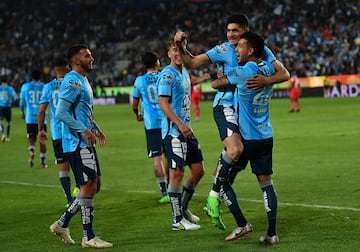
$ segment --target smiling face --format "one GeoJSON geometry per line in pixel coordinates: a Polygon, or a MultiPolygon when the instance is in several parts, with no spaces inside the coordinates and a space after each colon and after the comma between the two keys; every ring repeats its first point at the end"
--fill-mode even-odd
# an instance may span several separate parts
{"type": "Polygon", "coordinates": [[[227,26],[227,38],[231,45],[237,46],[238,43],[241,35],[248,30],[243,29],[245,28],[240,27],[240,25],[236,23],[229,23],[227,26]]]}
{"type": "Polygon", "coordinates": [[[78,54],[74,57],[75,64],[86,73],[92,71],[94,67],[93,68],[94,59],[89,49],[81,49],[78,54]]]}
{"type": "Polygon", "coordinates": [[[239,64],[242,64],[248,61],[249,60],[249,56],[253,54],[254,48],[248,46],[247,40],[242,38],[243,39],[240,39],[237,45],[235,51],[236,49],[237,55],[237,60],[239,64]]]}
{"type": "Polygon", "coordinates": [[[168,54],[169,59],[170,57],[171,63],[169,63],[173,66],[178,68],[182,66],[183,62],[179,54],[178,48],[174,45],[176,44],[171,44],[169,45],[168,54]]]}
{"type": "Polygon", "coordinates": [[[89,72],[94,69],[93,68],[94,58],[93,58],[91,53],[89,49],[82,49],[80,52],[81,56],[80,60],[81,60],[82,67],[88,72],[89,72]]]}

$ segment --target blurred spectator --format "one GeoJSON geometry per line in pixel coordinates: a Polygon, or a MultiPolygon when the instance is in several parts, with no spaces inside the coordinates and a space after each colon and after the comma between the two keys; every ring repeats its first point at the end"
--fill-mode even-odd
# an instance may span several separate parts
{"type": "MultiPolygon", "coordinates": [[[[10,70],[10,80],[16,90],[20,91],[20,84],[29,80],[29,71],[33,68],[42,69],[45,82],[54,78],[49,70],[54,57],[63,53],[68,46],[74,43],[83,43],[88,44],[95,58],[95,69],[89,78],[95,81],[110,80],[109,86],[132,85],[134,78],[146,72],[141,63],[141,56],[145,51],[154,50],[159,54],[161,62],[166,65],[168,61],[165,43],[169,34],[173,35],[178,28],[187,32],[191,38],[188,47],[195,54],[201,53],[222,41],[226,40],[223,17],[236,11],[243,12],[251,18],[252,30],[260,33],[266,38],[266,42],[281,62],[289,69],[294,69],[298,77],[321,75],[352,74],[360,72],[360,35],[359,0],[323,0],[313,1],[277,0],[273,1],[257,0],[239,0],[177,1],[165,0],[149,1],[145,0],[135,1],[114,0],[94,1],[49,1],[45,4],[41,1],[12,0],[0,3],[1,16],[0,21],[0,68],[10,70]],[[124,77],[124,71],[128,71],[124,77]]],[[[211,66],[206,72],[215,72],[215,66],[211,66]]]]}

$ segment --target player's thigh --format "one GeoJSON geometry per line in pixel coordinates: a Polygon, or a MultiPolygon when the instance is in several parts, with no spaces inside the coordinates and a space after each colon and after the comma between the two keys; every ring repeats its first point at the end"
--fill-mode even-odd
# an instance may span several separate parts
{"type": "Polygon", "coordinates": [[[162,145],[161,129],[151,129],[149,130],[145,130],[148,157],[151,158],[158,156],[161,156],[163,152],[162,145]]]}
{"type": "Polygon", "coordinates": [[[214,119],[218,128],[219,134],[222,141],[223,141],[228,137],[236,133],[240,134],[237,118],[234,107],[232,106],[223,106],[219,105],[213,108],[213,113],[214,119]]]}
{"type": "Polygon", "coordinates": [[[63,151],[62,144],[62,139],[55,139],[57,140],[53,140],[53,148],[55,156],[56,162],[56,164],[62,164],[67,162],[66,156],[65,155],[63,151]]]}
{"type": "Polygon", "coordinates": [[[69,162],[74,174],[77,184],[84,184],[91,180],[96,180],[100,175],[100,169],[98,160],[95,148],[91,147],[79,147],[73,152],[65,153],[66,158],[69,162]]]}
{"type": "Polygon", "coordinates": [[[190,138],[192,139],[187,139],[187,147],[186,160],[186,164],[190,166],[191,164],[198,163],[202,163],[203,159],[203,156],[201,148],[197,138],[190,138]]]}
{"type": "Polygon", "coordinates": [[[273,138],[268,138],[270,139],[258,140],[252,143],[253,144],[255,145],[253,149],[251,154],[250,163],[252,171],[255,175],[269,175],[273,174],[272,163],[273,138]]]}
{"type": "Polygon", "coordinates": [[[175,169],[178,167],[184,167],[186,164],[187,147],[187,143],[185,138],[181,136],[175,136],[167,135],[163,141],[164,147],[164,148],[166,155],[168,166],[171,169],[175,169]]]}

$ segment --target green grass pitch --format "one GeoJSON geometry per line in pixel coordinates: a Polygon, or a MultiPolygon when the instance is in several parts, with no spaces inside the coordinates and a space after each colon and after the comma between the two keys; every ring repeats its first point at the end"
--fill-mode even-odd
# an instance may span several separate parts
{"type": "MultiPolygon", "coordinates": [[[[230,243],[224,241],[225,236],[232,231],[235,221],[227,209],[222,204],[223,216],[227,229],[223,231],[216,229],[202,210],[212,183],[212,174],[222,147],[212,116],[211,102],[201,102],[201,120],[193,123],[193,129],[200,142],[203,151],[206,174],[199,184],[190,206],[193,212],[201,217],[201,230],[185,232],[171,231],[171,208],[169,204],[164,205],[157,203],[160,196],[155,180],[151,160],[147,158],[143,125],[137,122],[129,104],[95,107],[95,118],[107,136],[107,146],[97,147],[102,169],[102,190],[95,198],[95,208],[94,229],[96,234],[114,243],[113,251],[285,251],[359,251],[360,217],[360,185],[358,177],[360,165],[360,98],[339,98],[335,99],[313,98],[303,98],[301,113],[288,113],[289,99],[275,99],[271,101],[271,118],[274,128],[273,179],[278,195],[278,232],[281,243],[271,247],[259,243],[257,239],[266,232],[267,222],[261,193],[255,177],[248,168],[237,177],[235,187],[240,204],[248,220],[254,227],[254,232],[249,236],[230,243]]],[[[60,216],[64,209],[65,199],[59,185],[57,168],[54,162],[51,142],[48,141],[48,169],[40,169],[37,154],[35,167],[29,169],[25,125],[21,119],[18,108],[14,108],[10,143],[0,143],[0,200],[0,251],[79,251],[82,234],[80,215],[75,216],[70,223],[71,233],[76,245],[66,245],[49,233],[48,226],[60,216]]]]}

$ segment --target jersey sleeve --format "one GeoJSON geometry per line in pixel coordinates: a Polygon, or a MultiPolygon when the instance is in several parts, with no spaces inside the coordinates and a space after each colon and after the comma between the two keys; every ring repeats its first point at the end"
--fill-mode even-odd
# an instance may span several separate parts
{"type": "Polygon", "coordinates": [[[166,71],[162,73],[161,72],[158,82],[158,95],[161,96],[171,96],[171,90],[172,84],[175,79],[175,75],[174,77],[171,73],[172,72],[166,71]]]}
{"type": "Polygon", "coordinates": [[[74,119],[70,112],[72,104],[68,101],[63,99],[60,99],[56,109],[55,115],[57,119],[61,120],[65,124],[70,128],[76,131],[77,132],[82,133],[87,129],[86,126],[79,121],[74,119]]]}
{"type": "Polygon", "coordinates": [[[276,60],[276,58],[272,51],[271,51],[269,47],[265,46],[264,48],[264,52],[262,57],[262,61],[263,60],[267,62],[271,63],[276,60]]]}
{"type": "Polygon", "coordinates": [[[15,102],[18,98],[17,94],[14,88],[12,87],[10,87],[10,93],[12,97],[12,98],[15,102]]]}
{"type": "Polygon", "coordinates": [[[207,55],[212,63],[215,63],[219,65],[223,64],[226,62],[225,58],[228,57],[229,51],[225,44],[224,43],[220,45],[218,45],[216,46],[206,52],[207,55]]]}
{"type": "Polygon", "coordinates": [[[21,86],[20,95],[20,100],[19,105],[21,114],[24,115],[25,113],[25,108],[26,104],[25,103],[25,98],[26,86],[24,83],[22,87],[21,86]]]}
{"type": "Polygon", "coordinates": [[[136,98],[140,98],[141,94],[141,79],[142,78],[138,77],[135,79],[134,86],[132,96],[136,98]]]}
{"type": "Polygon", "coordinates": [[[81,86],[81,81],[79,80],[74,76],[69,76],[69,77],[64,79],[60,87],[60,99],[63,99],[71,103],[74,103],[81,91],[80,84],[81,86]]]}
{"type": "Polygon", "coordinates": [[[49,103],[50,100],[48,96],[49,90],[49,84],[48,84],[44,85],[44,86],[42,90],[42,92],[39,103],[41,104],[45,103],[49,103]]]}

